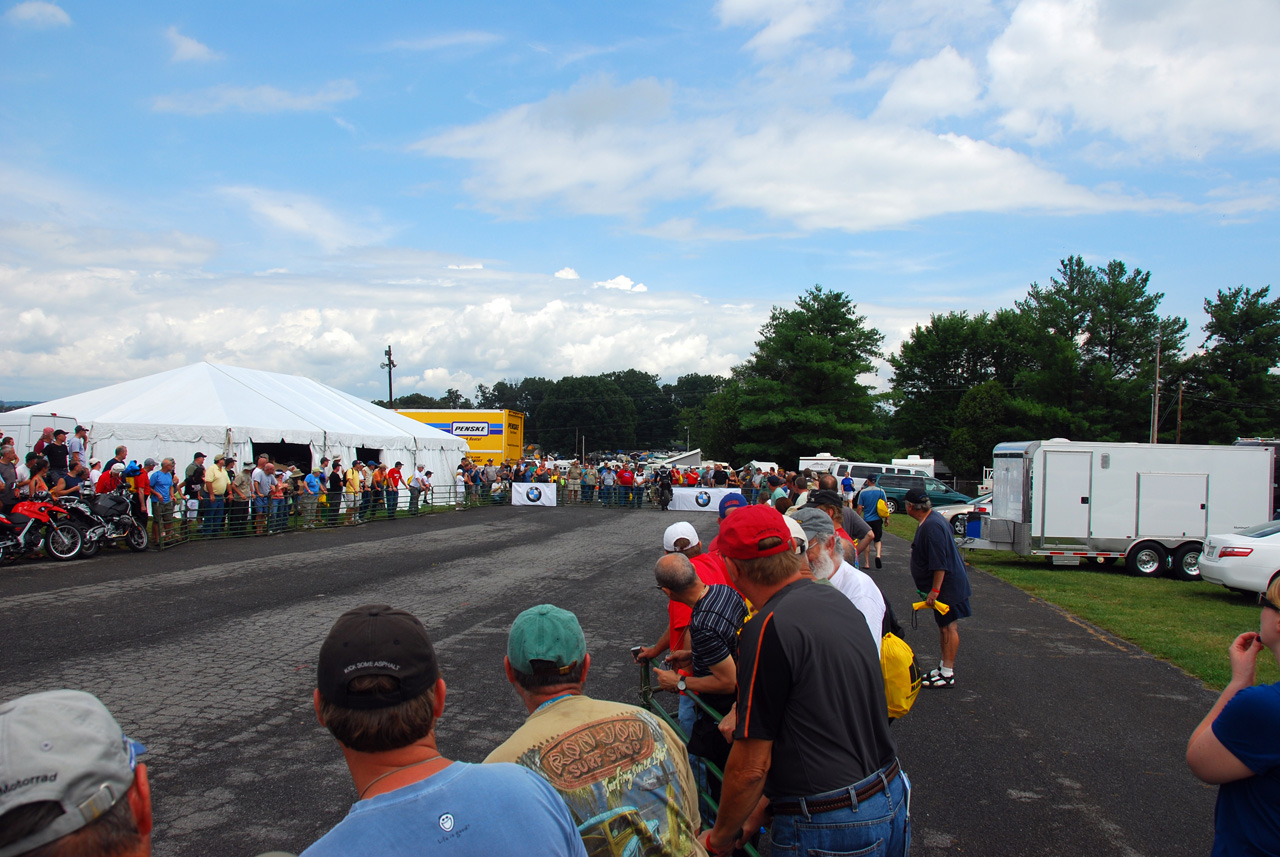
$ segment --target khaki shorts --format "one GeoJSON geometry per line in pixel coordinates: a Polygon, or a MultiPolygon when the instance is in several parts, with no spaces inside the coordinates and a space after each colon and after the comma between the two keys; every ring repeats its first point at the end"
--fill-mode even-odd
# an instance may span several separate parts
{"type": "Polygon", "coordinates": [[[175,504],[172,500],[167,502],[164,501],[154,500],[152,504],[153,515],[159,524],[169,524],[173,522],[175,517],[175,504]]]}

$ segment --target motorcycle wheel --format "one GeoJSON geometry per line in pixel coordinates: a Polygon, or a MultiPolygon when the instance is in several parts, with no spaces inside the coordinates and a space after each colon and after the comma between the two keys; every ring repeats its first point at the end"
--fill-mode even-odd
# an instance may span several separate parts
{"type": "Polygon", "coordinates": [[[149,534],[145,527],[135,521],[130,526],[125,540],[129,549],[136,552],[142,552],[147,550],[149,546],[149,534]]]}
{"type": "Polygon", "coordinates": [[[80,530],[71,524],[64,523],[53,526],[49,529],[46,535],[43,546],[45,554],[56,561],[68,561],[74,559],[79,555],[82,545],[82,539],[80,530]]]}
{"type": "Polygon", "coordinates": [[[103,540],[99,538],[92,538],[82,531],[81,534],[82,538],[81,555],[87,558],[92,557],[99,553],[103,544],[103,540]]]}

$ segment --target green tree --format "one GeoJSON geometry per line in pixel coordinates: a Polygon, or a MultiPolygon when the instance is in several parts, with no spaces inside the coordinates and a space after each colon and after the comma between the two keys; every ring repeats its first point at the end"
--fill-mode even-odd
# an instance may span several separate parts
{"type": "MultiPolygon", "coordinates": [[[[1203,301],[1209,319],[1204,328],[1203,352],[1189,359],[1184,373],[1187,383],[1184,400],[1183,442],[1228,443],[1239,437],[1280,435],[1280,377],[1273,373],[1280,365],[1280,299],[1269,299],[1269,285],[1256,291],[1241,286],[1227,290],[1219,290],[1215,299],[1203,301]]],[[[1165,398],[1172,408],[1172,395],[1165,398]]]]}
{"type": "Polygon", "coordinates": [[[613,381],[627,395],[631,398],[636,410],[635,447],[649,449],[666,445],[671,439],[674,429],[674,411],[671,401],[659,385],[659,376],[634,369],[607,373],[603,377],[613,381]]]}
{"type": "MultiPolygon", "coordinates": [[[[778,458],[783,464],[822,449],[837,455],[854,455],[861,448],[876,413],[870,387],[859,380],[859,376],[873,372],[883,338],[879,331],[866,325],[866,317],[856,314],[856,306],[846,294],[816,285],[798,298],[794,309],[774,307],[749,360],[735,369],[737,437],[732,449],[738,458],[778,458]]],[[[708,407],[718,416],[708,421],[711,432],[725,432],[728,409],[721,393],[709,398],[708,407]]]]}
{"type": "Polygon", "coordinates": [[[957,408],[955,420],[956,425],[949,440],[947,464],[958,477],[969,479],[980,479],[984,467],[991,466],[993,448],[997,443],[1012,439],[1009,435],[1010,398],[1000,381],[989,380],[972,388],[963,395],[957,408]]]}
{"type": "Polygon", "coordinates": [[[603,376],[566,376],[553,384],[542,399],[536,410],[538,441],[544,451],[570,455],[584,434],[589,449],[634,448],[637,413],[632,399],[612,380],[603,376]]]}

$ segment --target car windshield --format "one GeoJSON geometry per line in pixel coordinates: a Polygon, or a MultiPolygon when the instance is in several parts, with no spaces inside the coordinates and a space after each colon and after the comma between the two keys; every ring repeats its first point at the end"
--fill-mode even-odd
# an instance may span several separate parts
{"type": "Polygon", "coordinates": [[[1239,531],[1237,535],[1259,538],[1280,534],[1280,520],[1274,520],[1245,528],[1239,531]]]}

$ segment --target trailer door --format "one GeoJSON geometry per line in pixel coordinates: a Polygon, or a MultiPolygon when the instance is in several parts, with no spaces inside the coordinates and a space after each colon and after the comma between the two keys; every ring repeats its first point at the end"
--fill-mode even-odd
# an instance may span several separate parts
{"type": "Polygon", "coordinates": [[[1138,518],[1136,526],[1138,537],[1189,537],[1201,539],[1207,535],[1207,474],[1138,473],[1138,518]]]}
{"type": "Polygon", "coordinates": [[[1044,458],[1044,487],[1042,495],[1042,516],[1041,537],[1046,538],[1065,538],[1083,541],[1090,537],[1091,483],[1092,451],[1070,451],[1046,450],[1044,458]]]}

